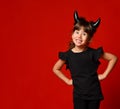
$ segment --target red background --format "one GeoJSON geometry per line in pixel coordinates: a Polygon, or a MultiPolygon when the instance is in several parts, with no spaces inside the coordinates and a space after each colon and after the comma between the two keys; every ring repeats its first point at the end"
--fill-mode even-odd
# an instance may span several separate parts
{"type": "MultiPolygon", "coordinates": [[[[95,20],[100,16],[102,20],[100,27],[95,35],[91,45],[95,48],[103,46],[105,51],[113,53],[119,57],[120,57],[120,48],[119,44],[120,40],[119,30],[120,22],[120,5],[119,0],[82,0],[84,1],[76,0],[41,0],[1,0],[0,3],[0,66],[0,98],[1,100],[0,105],[0,109],[62,109],[73,109],[72,98],[72,86],[68,86],[54,75],[52,71],[52,67],[58,58],[57,56],[59,51],[63,51],[67,49],[67,45],[69,41],[71,36],[71,32],[73,24],[73,14],[74,10],[78,10],[80,16],[84,16],[89,20],[95,20]]],[[[101,82],[102,87],[105,98],[101,105],[101,109],[119,109],[120,97],[120,87],[119,83],[120,73],[119,60],[116,66],[106,80],[101,82]]],[[[104,63],[100,66],[99,73],[103,72],[107,64],[106,62],[102,62],[104,63]]],[[[69,75],[69,71],[64,71],[66,75],[70,76],[69,75]]]]}

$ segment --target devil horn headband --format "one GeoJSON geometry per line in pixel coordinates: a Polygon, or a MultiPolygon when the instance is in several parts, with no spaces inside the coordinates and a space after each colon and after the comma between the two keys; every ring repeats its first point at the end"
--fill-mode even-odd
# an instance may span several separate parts
{"type": "MultiPolygon", "coordinates": [[[[101,19],[99,17],[98,20],[95,22],[91,22],[91,26],[94,28],[97,28],[99,25],[101,21],[101,19]]],[[[74,19],[75,23],[81,22],[79,20],[79,17],[77,11],[75,11],[74,14],[74,19]]]]}
{"type": "Polygon", "coordinates": [[[79,22],[79,17],[77,11],[74,12],[74,17],[75,23],[79,22]]]}
{"type": "Polygon", "coordinates": [[[92,25],[95,29],[96,28],[99,26],[101,19],[99,17],[97,21],[92,23],[92,25]]]}

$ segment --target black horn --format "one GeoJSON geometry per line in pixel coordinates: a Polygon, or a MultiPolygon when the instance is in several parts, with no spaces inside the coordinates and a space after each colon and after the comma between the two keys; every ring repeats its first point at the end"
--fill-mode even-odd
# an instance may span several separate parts
{"type": "Polygon", "coordinates": [[[101,19],[99,17],[97,21],[92,23],[92,27],[95,28],[97,28],[99,25],[101,21],[101,19]]]}
{"type": "Polygon", "coordinates": [[[78,23],[79,21],[79,17],[77,11],[75,11],[74,14],[74,19],[75,23],[78,23]]]}

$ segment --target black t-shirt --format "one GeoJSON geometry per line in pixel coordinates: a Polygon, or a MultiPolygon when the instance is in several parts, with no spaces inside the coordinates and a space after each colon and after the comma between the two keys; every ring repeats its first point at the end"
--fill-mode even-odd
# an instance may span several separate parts
{"type": "Polygon", "coordinates": [[[103,95],[101,90],[100,83],[98,79],[97,72],[98,67],[100,64],[99,57],[103,54],[103,50],[102,47],[95,49],[88,47],[85,51],[76,53],[71,50],[69,50],[65,52],[59,52],[59,58],[66,61],[66,68],[70,70],[71,76],[73,80],[73,84],[74,88],[73,93],[74,97],[80,97],[82,99],[90,100],[99,99],[103,99],[103,95]]]}

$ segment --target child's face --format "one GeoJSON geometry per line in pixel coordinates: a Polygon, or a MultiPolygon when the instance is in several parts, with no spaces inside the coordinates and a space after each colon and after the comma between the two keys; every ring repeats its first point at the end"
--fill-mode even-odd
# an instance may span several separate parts
{"type": "Polygon", "coordinates": [[[80,30],[75,30],[72,35],[72,39],[76,47],[77,46],[83,46],[87,44],[88,42],[88,34],[84,31],[84,27],[81,27],[80,30]]]}

